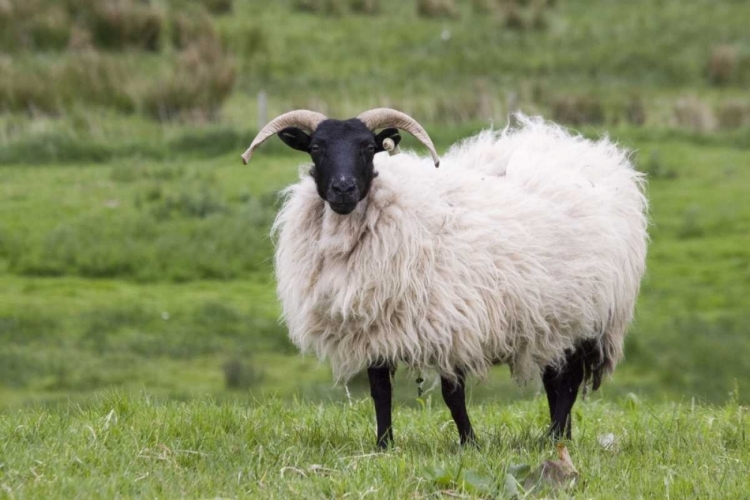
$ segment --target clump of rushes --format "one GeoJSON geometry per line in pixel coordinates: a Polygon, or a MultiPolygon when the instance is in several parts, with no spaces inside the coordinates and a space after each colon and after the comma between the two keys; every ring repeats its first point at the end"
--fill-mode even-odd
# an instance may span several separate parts
{"type": "Polygon", "coordinates": [[[363,14],[372,15],[380,13],[380,4],[379,0],[350,0],[350,7],[353,12],[359,14],[363,14]]]}
{"type": "Polygon", "coordinates": [[[147,4],[136,3],[131,0],[106,0],[92,9],[90,24],[92,33],[97,46],[110,49],[122,49],[128,47],[133,47],[151,51],[158,51],[164,22],[164,16],[160,11],[147,4]]]}
{"type": "Polygon", "coordinates": [[[626,103],[625,112],[625,117],[628,123],[638,126],[641,126],[645,124],[647,115],[646,111],[646,107],[640,95],[632,95],[626,103]]]}
{"type": "Polygon", "coordinates": [[[459,12],[455,0],[417,0],[416,4],[418,16],[426,18],[455,18],[459,16],[459,12]]]}
{"type": "Polygon", "coordinates": [[[720,105],[718,115],[718,124],[721,129],[733,129],[750,126],[750,102],[738,99],[732,99],[724,102],[720,105]]]}
{"type": "Polygon", "coordinates": [[[233,0],[202,0],[202,4],[207,10],[213,14],[227,14],[232,12],[233,8],[233,0]]]}
{"type": "Polygon", "coordinates": [[[546,0],[475,0],[475,4],[483,5],[485,6],[475,8],[475,11],[498,12],[503,26],[508,29],[519,31],[525,31],[529,30],[540,31],[546,30],[549,26],[548,10],[555,4],[546,0]]]}
{"type": "Polygon", "coordinates": [[[696,132],[709,132],[715,130],[717,125],[716,117],[711,107],[705,102],[694,96],[688,96],[678,99],[675,103],[673,109],[673,118],[675,125],[696,132]]]}
{"type": "Polygon", "coordinates": [[[148,2],[132,0],[1,0],[0,5],[0,46],[10,51],[21,49],[36,50],[63,50],[71,44],[71,38],[80,36],[80,31],[89,32],[94,46],[111,50],[133,48],[151,51],[159,50],[164,21],[164,16],[160,10],[148,2]]]}
{"type": "Polygon", "coordinates": [[[346,5],[344,0],[295,0],[293,4],[293,8],[298,11],[312,13],[317,13],[335,16],[338,16],[344,14],[346,10],[346,5]]]}
{"type": "Polygon", "coordinates": [[[737,48],[731,45],[720,45],[713,48],[708,61],[706,70],[709,81],[715,85],[725,85],[729,84],[736,70],[738,62],[738,52],[737,48]]]}
{"type": "Polygon", "coordinates": [[[556,98],[552,105],[552,112],[553,120],[575,126],[600,124],[604,122],[605,118],[604,108],[601,101],[598,97],[590,95],[569,95],[556,98]]]}
{"type": "Polygon", "coordinates": [[[0,4],[0,47],[9,51],[21,49],[30,50],[38,50],[61,49],[65,48],[70,32],[70,22],[67,10],[57,5],[44,6],[37,0],[2,0],[0,4]]]}
{"type": "Polygon", "coordinates": [[[476,14],[491,14],[495,13],[499,6],[497,0],[472,0],[471,3],[473,12],[476,14]]]}
{"type": "Polygon", "coordinates": [[[178,12],[172,19],[170,25],[170,36],[174,48],[183,49],[198,41],[205,40],[212,42],[219,40],[215,29],[210,17],[206,11],[202,9],[188,12],[182,11],[178,12]]]}
{"type": "Polygon", "coordinates": [[[65,107],[82,100],[94,104],[129,112],[135,109],[134,99],[127,89],[126,70],[121,64],[94,51],[84,51],[48,66],[40,65],[30,68],[19,64],[11,59],[3,60],[0,64],[0,108],[12,111],[26,111],[31,113],[54,114],[60,113],[65,107]]]}
{"type": "Polygon", "coordinates": [[[218,42],[209,40],[201,40],[189,46],[179,54],[175,65],[165,78],[157,81],[146,93],[143,104],[146,112],[151,116],[160,120],[183,119],[202,121],[214,119],[223,101],[229,96],[235,83],[236,71],[234,60],[226,55],[218,42]]]}

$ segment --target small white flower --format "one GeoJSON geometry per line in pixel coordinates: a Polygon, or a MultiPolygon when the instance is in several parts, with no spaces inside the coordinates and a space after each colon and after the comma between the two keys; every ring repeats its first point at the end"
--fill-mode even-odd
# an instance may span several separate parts
{"type": "Polygon", "coordinates": [[[170,319],[170,316],[168,312],[164,311],[161,314],[161,318],[166,321],[170,319]]]}

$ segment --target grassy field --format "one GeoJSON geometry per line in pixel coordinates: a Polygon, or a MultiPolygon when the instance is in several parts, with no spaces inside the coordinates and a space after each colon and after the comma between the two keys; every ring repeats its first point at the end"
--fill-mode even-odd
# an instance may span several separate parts
{"type": "MultiPolygon", "coordinates": [[[[626,359],[598,393],[575,409],[576,437],[568,447],[581,476],[575,489],[559,495],[580,498],[740,498],[748,496],[747,406],[750,402],[750,139],[750,3],[737,0],[530,1],[524,0],[285,0],[271,3],[252,0],[0,0],[0,436],[0,498],[142,497],[297,497],[512,496],[509,476],[555,456],[551,443],[539,444],[547,413],[538,387],[514,387],[504,366],[470,385],[471,411],[480,433],[481,451],[458,449],[447,411],[435,391],[417,399],[413,373],[397,373],[396,449],[376,454],[365,376],[356,377],[347,389],[333,386],[327,366],[297,354],[278,319],[269,229],[278,207],[278,191],[295,180],[305,158],[270,140],[244,169],[238,160],[262,120],[259,93],[266,95],[267,117],[302,106],[344,118],[376,105],[404,109],[425,125],[441,153],[457,140],[489,126],[502,127],[515,108],[564,123],[593,138],[606,134],[632,150],[635,166],[647,174],[651,224],[648,269],[626,346],[626,359]],[[615,447],[604,450],[598,438],[612,433],[615,447]]],[[[407,136],[403,148],[421,148],[407,136]]]]}
{"type": "MultiPolygon", "coordinates": [[[[470,410],[479,434],[479,449],[459,449],[453,423],[442,403],[428,397],[421,409],[396,408],[396,446],[385,453],[375,452],[371,405],[368,400],[326,404],[282,403],[276,400],[247,404],[200,399],[189,402],[161,402],[151,397],[111,393],[82,408],[72,407],[58,411],[27,409],[0,416],[0,498],[277,498],[477,498],[537,498],[551,494],[553,486],[542,482],[538,490],[523,489],[525,470],[537,468],[544,460],[556,458],[552,444],[541,438],[548,412],[541,401],[499,405],[471,405],[470,410]]],[[[579,405],[574,413],[575,440],[566,444],[579,475],[575,485],[557,496],[564,498],[746,498],[750,483],[746,472],[750,454],[748,410],[731,401],[721,406],[694,405],[689,402],[652,405],[632,397],[606,402],[594,399],[579,405]]]]}
{"type": "MultiPolygon", "coordinates": [[[[677,0],[635,0],[625,3],[585,0],[553,2],[518,0],[442,1],[456,6],[455,15],[418,16],[415,0],[287,0],[269,3],[256,0],[231,0],[232,11],[209,15],[198,6],[212,1],[153,0],[141,3],[125,0],[119,17],[89,0],[66,0],[68,15],[52,0],[7,0],[17,8],[0,10],[0,27],[6,26],[0,41],[8,54],[0,62],[0,143],[1,163],[58,160],[103,160],[135,153],[163,157],[176,151],[164,145],[181,136],[183,128],[219,123],[223,139],[212,136],[214,146],[257,126],[257,94],[266,92],[269,116],[303,106],[344,118],[373,106],[392,105],[436,125],[492,122],[503,123],[509,110],[518,108],[575,124],[613,125],[617,123],[682,128],[699,132],[750,127],[750,102],[745,91],[750,83],[750,37],[746,28],[750,7],[745,1],[677,0]],[[378,4],[378,12],[366,15],[350,6],[362,3],[378,4]],[[157,39],[149,48],[138,43],[137,29],[157,39]]],[[[205,145],[205,129],[192,138],[205,145]]]]}
{"type": "MultiPolygon", "coordinates": [[[[283,396],[344,399],[343,388],[332,388],[326,367],[296,354],[279,323],[270,259],[273,246],[267,234],[276,209],[275,191],[295,179],[301,158],[271,148],[247,168],[238,164],[236,151],[211,159],[185,161],[122,159],[103,165],[7,166],[0,169],[0,276],[4,285],[0,291],[0,369],[3,406],[11,407],[30,402],[79,401],[112,385],[183,399],[205,393],[221,398],[275,393],[283,396]]],[[[660,399],[693,397],[715,403],[724,403],[736,380],[740,385],[739,401],[749,401],[745,382],[750,376],[748,324],[750,269],[750,207],[744,198],[750,181],[750,150],[735,147],[721,134],[701,144],[679,135],[651,140],[642,131],[623,128],[611,131],[623,144],[638,150],[634,157],[640,168],[650,173],[652,236],[647,275],[626,351],[628,357],[612,382],[605,385],[604,393],[613,396],[631,392],[660,399]]],[[[528,397],[534,390],[516,390],[509,382],[506,368],[498,368],[486,383],[474,387],[476,399],[528,397]]],[[[415,388],[404,377],[400,399],[409,403],[415,388]]],[[[464,130],[439,129],[436,137],[463,134],[464,130]]],[[[351,385],[357,395],[365,386],[360,378],[351,385]]]]}

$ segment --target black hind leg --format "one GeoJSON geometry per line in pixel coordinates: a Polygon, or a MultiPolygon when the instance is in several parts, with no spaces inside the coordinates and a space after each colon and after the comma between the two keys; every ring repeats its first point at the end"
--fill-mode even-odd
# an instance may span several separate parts
{"type": "Polygon", "coordinates": [[[457,370],[457,378],[454,380],[445,377],[441,377],[441,389],[444,400],[450,411],[457,428],[462,445],[469,443],[476,443],[476,438],[467,411],[465,401],[465,379],[462,371],[457,370]]]}
{"type": "Polygon", "coordinates": [[[584,379],[584,368],[585,352],[580,349],[568,354],[564,366],[559,371],[547,366],[543,375],[543,381],[550,409],[551,425],[548,432],[553,438],[558,439],[564,435],[567,439],[571,439],[572,428],[571,415],[572,408],[576,400],[580,386],[584,379]]]}
{"type": "Polygon", "coordinates": [[[547,398],[549,409],[550,421],[553,421],[557,402],[556,385],[556,381],[558,373],[553,367],[547,367],[544,372],[542,378],[547,398]]]}

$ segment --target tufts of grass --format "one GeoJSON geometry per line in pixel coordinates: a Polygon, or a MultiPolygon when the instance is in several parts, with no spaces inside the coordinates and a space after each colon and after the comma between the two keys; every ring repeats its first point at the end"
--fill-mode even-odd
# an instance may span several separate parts
{"type": "Polygon", "coordinates": [[[218,36],[211,18],[205,10],[190,9],[186,11],[180,11],[172,17],[171,26],[171,40],[174,47],[182,50],[197,42],[208,43],[218,43],[218,36]]]}
{"type": "Polygon", "coordinates": [[[141,158],[160,159],[167,157],[168,152],[163,146],[145,142],[124,142],[118,144],[73,133],[69,131],[61,132],[46,132],[26,137],[6,145],[0,149],[0,164],[29,164],[33,165],[57,163],[85,162],[94,163],[103,163],[119,157],[129,157],[136,156],[141,158]]]}
{"type": "Polygon", "coordinates": [[[318,0],[294,0],[292,4],[292,8],[297,11],[307,13],[315,13],[320,11],[321,9],[322,2],[318,0]]]}
{"type": "Polygon", "coordinates": [[[727,85],[732,80],[737,68],[739,57],[738,49],[734,46],[730,45],[719,45],[712,49],[707,65],[706,70],[707,76],[710,82],[715,85],[727,85]]]}
{"type": "Polygon", "coordinates": [[[218,214],[226,214],[228,211],[228,207],[220,197],[215,193],[203,187],[199,192],[187,191],[165,196],[152,196],[150,201],[156,202],[151,206],[151,212],[156,220],[162,221],[181,217],[186,218],[197,218],[201,219],[218,214]]]}
{"type": "Polygon", "coordinates": [[[247,146],[252,141],[253,137],[252,133],[243,134],[232,128],[222,126],[214,128],[203,128],[196,130],[188,130],[168,142],[168,149],[178,156],[183,155],[193,157],[214,157],[223,155],[231,151],[240,149],[247,146]]]}
{"type": "Polygon", "coordinates": [[[738,99],[724,101],[720,105],[719,110],[717,115],[718,125],[721,129],[735,129],[750,126],[750,102],[738,99]]]}
{"type": "Polygon", "coordinates": [[[43,236],[15,239],[4,251],[11,271],[25,276],[50,276],[73,275],[92,278],[123,278],[147,281],[166,279],[182,282],[199,279],[232,279],[268,271],[271,243],[268,234],[276,209],[274,196],[256,198],[246,194],[241,200],[231,201],[211,188],[211,179],[206,177],[184,178],[181,170],[168,168],[148,169],[119,169],[112,170],[111,179],[120,182],[139,182],[145,187],[137,191],[134,210],[129,210],[116,200],[107,211],[68,219],[56,225],[43,236]],[[170,189],[163,184],[170,182],[174,186],[170,189]]]}
{"type": "Polygon", "coordinates": [[[214,118],[220,105],[233,90],[235,79],[235,62],[226,53],[211,19],[204,10],[178,11],[171,24],[171,42],[181,51],[169,71],[154,77],[153,64],[144,64],[137,57],[113,56],[111,52],[130,49],[159,52],[166,31],[165,12],[147,2],[132,0],[68,0],[62,3],[40,0],[25,2],[8,0],[0,6],[0,27],[9,28],[0,35],[0,45],[5,44],[17,52],[18,40],[27,40],[28,49],[70,49],[61,56],[51,59],[23,53],[0,59],[0,110],[38,115],[58,115],[80,104],[110,108],[125,114],[142,108],[147,115],[161,119],[183,118],[205,120],[214,118]],[[144,67],[151,75],[146,81],[156,82],[149,86],[140,82],[144,67]]]}
{"type": "Polygon", "coordinates": [[[226,54],[218,42],[204,39],[192,44],[180,53],[173,69],[165,78],[154,83],[144,96],[143,103],[144,109],[149,115],[162,121],[180,118],[196,121],[204,121],[214,119],[219,111],[220,106],[229,95],[234,87],[236,75],[236,67],[232,58],[226,54]],[[190,74],[190,79],[184,76],[190,74]]]}
{"type": "MultiPolygon", "coordinates": [[[[430,400],[421,409],[395,407],[394,422],[397,447],[381,453],[374,448],[372,408],[368,397],[343,404],[282,403],[273,399],[245,404],[235,400],[162,401],[147,394],[134,397],[113,390],[80,407],[25,408],[0,418],[4,492],[13,497],[56,498],[128,496],[151,497],[210,496],[268,498],[338,498],[368,491],[380,498],[413,498],[456,497],[507,498],[510,472],[522,464],[533,469],[557,455],[553,443],[540,439],[547,413],[540,399],[509,405],[470,405],[469,410],[479,436],[479,448],[458,448],[451,418],[439,402],[430,400]]],[[[565,444],[580,475],[574,487],[551,495],[594,498],[743,497],[746,491],[748,417],[745,408],[730,400],[719,407],[687,402],[679,404],[646,404],[634,396],[611,402],[593,401],[579,403],[573,417],[574,440],[565,444]],[[600,444],[600,437],[611,435],[615,442],[607,448],[600,444]]]]}
{"type": "Polygon", "coordinates": [[[322,14],[328,16],[338,17],[346,13],[347,9],[347,4],[345,0],[295,0],[293,4],[294,5],[294,9],[300,12],[322,14]]]}
{"type": "Polygon", "coordinates": [[[202,5],[206,8],[206,10],[213,14],[219,15],[228,14],[233,11],[233,0],[201,0],[202,5]]]}
{"type": "Polygon", "coordinates": [[[675,102],[673,109],[673,119],[676,126],[703,133],[710,132],[717,128],[716,117],[713,110],[709,104],[695,96],[689,96],[681,98],[675,102]]]}
{"type": "Polygon", "coordinates": [[[83,100],[90,104],[110,107],[123,112],[132,112],[137,104],[124,83],[126,72],[125,66],[95,51],[85,51],[50,65],[34,67],[30,72],[26,65],[13,60],[0,61],[0,106],[12,111],[23,111],[31,113],[56,114],[83,100]]]}
{"type": "Polygon", "coordinates": [[[11,51],[26,50],[62,50],[72,45],[79,48],[83,37],[98,47],[112,50],[135,49],[151,51],[159,50],[164,21],[162,12],[148,3],[131,0],[67,0],[60,2],[48,0],[4,0],[0,6],[0,45],[11,51]]]}
{"type": "Polygon", "coordinates": [[[506,29],[518,31],[523,31],[526,29],[527,23],[522,10],[515,2],[509,2],[503,5],[502,14],[503,25],[506,29]]]}
{"type": "Polygon", "coordinates": [[[628,123],[637,126],[642,126],[646,123],[647,113],[646,105],[640,95],[631,95],[626,104],[625,109],[625,118],[628,123]]]}
{"type": "Polygon", "coordinates": [[[253,365],[252,360],[248,359],[236,357],[228,360],[222,367],[224,373],[225,387],[230,390],[248,390],[256,386],[263,381],[263,372],[253,365]]]}
{"type": "Polygon", "coordinates": [[[127,48],[135,48],[154,52],[160,50],[160,42],[164,26],[164,14],[147,3],[143,4],[134,0],[104,0],[104,1],[91,4],[92,8],[88,12],[90,19],[90,28],[96,45],[103,48],[121,50],[127,48]]]}
{"type": "Polygon", "coordinates": [[[553,120],[573,126],[590,125],[602,124],[605,119],[604,107],[602,101],[597,97],[593,95],[570,95],[559,97],[552,102],[552,116],[553,120]]]}
{"type": "Polygon", "coordinates": [[[110,107],[125,112],[131,112],[135,110],[135,101],[127,86],[122,84],[125,78],[125,68],[98,52],[86,52],[72,59],[59,70],[58,75],[53,75],[56,79],[58,87],[64,86],[62,97],[70,104],[76,99],[72,96],[76,93],[86,92],[86,102],[110,107]]]}
{"type": "MultiPolygon", "coordinates": [[[[201,125],[194,127],[180,127],[168,138],[163,138],[160,133],[155,133],[153,137],[133,137],[127,140],[117,140],[118,129],[103,137],[94,120],[93,126],[89,126],[90,115],[86,114],[81,117],[84,127],[80,129],[65,127],[39,127],[40,131],[35,134],[22,133],[20,138],[7,141],[0,150],[0,165],[15,164],[26,164],[35,165],[61,163],[68,164],[77,162],[88,163],[103,163],[120,158],[129,158],[136,161],[199,158],[213,158],[225,155],[229,152],[246,148],[256,134],[254,130],[241,131],[235,128],[218,125],[201,125]]],[[[273,142],[264,147],[270,154],[286,154],[290,152],[285,146],[273,142]]],[[[116,165],[114,169],[124,174],[130,168],[116,165]]],[[[32,117],[29,122],[36,122],[32,117]]]]}
{"type": "Polygon", "coordinates": [[[349,5],[352,12],[358,14],[371,15],[375,15],[381,13],[381,0],[350,0],[349,5]]]}
{"type": "Polygon", "coordinates": [[[292,350],[283,327],[273,318],[267,318],[262,312],[209,299],[174,308],[158,308],[135,302],[114,303],[55,314],[34,312],[26,306],[9,313],[0,313],[0,359],[4,361],[0,367],[3,387],[31,391],[35,390],[80,392],[99,390],[110,384],[126,382],[128,375],[136,383],[155,388],[170,377],[168,373],[152,374],[155,380],[151,381],[142,372],[161,360],[180,364],[180,370],[190,370],[188,362],[199,364],[212,371],[216,380],[224,374],[225,387],[216,386],[215,390],[257,387],[262,382],[265,369],[260,363],[250,363],[256,353],[287,353],[292,350]],[[230,367],[221,359],[240,360],[230,367]]]}
{"type": "Polygon", "coordinates": [[[705,68],[705,73],[709,83],[715,86],[722,87],[732,85],[742,86],[747,85],[750,81],[750,54],[741,45],[733,44],[722,44],[712,48],[710,55],[705,68]]]}
{"type": "MultiPolygon", "coordinates": [[[[503,26],[508,30],[521,31],[546,31],[549,27],[549,10],[552,5],[543,0],[506,0],[496,1],[489,0],[485,9],[489,12],[499,11],[503,26]]],[[[475,10],[481,11],[484,9],[480,8],[475,10]]]]}
{"type": "Polygon", "coordinates": [[[416,11],[418,16],[424,18],[458,18],[460,14],[459,10],[456,4],[455,0],[416,0],[416,11]]]}
{"type": "Polygon", "coordinates": [[[36,0],[23,1],[19,0],[4,0],[0,5],[0,47],[8,51],[21,49],[32,50],[39,50],[62,49],[67,45],[70,31],[66,10],[60,6],[51,6],[47,8],[43,8],[40,1],[36,0]]]}
{"type": "Polygon", "coordinates": [[[472,0],[471,3],[473,13],[480,15],[495,14],[499,7],[499,2],[496,0],[472,0]]]}

